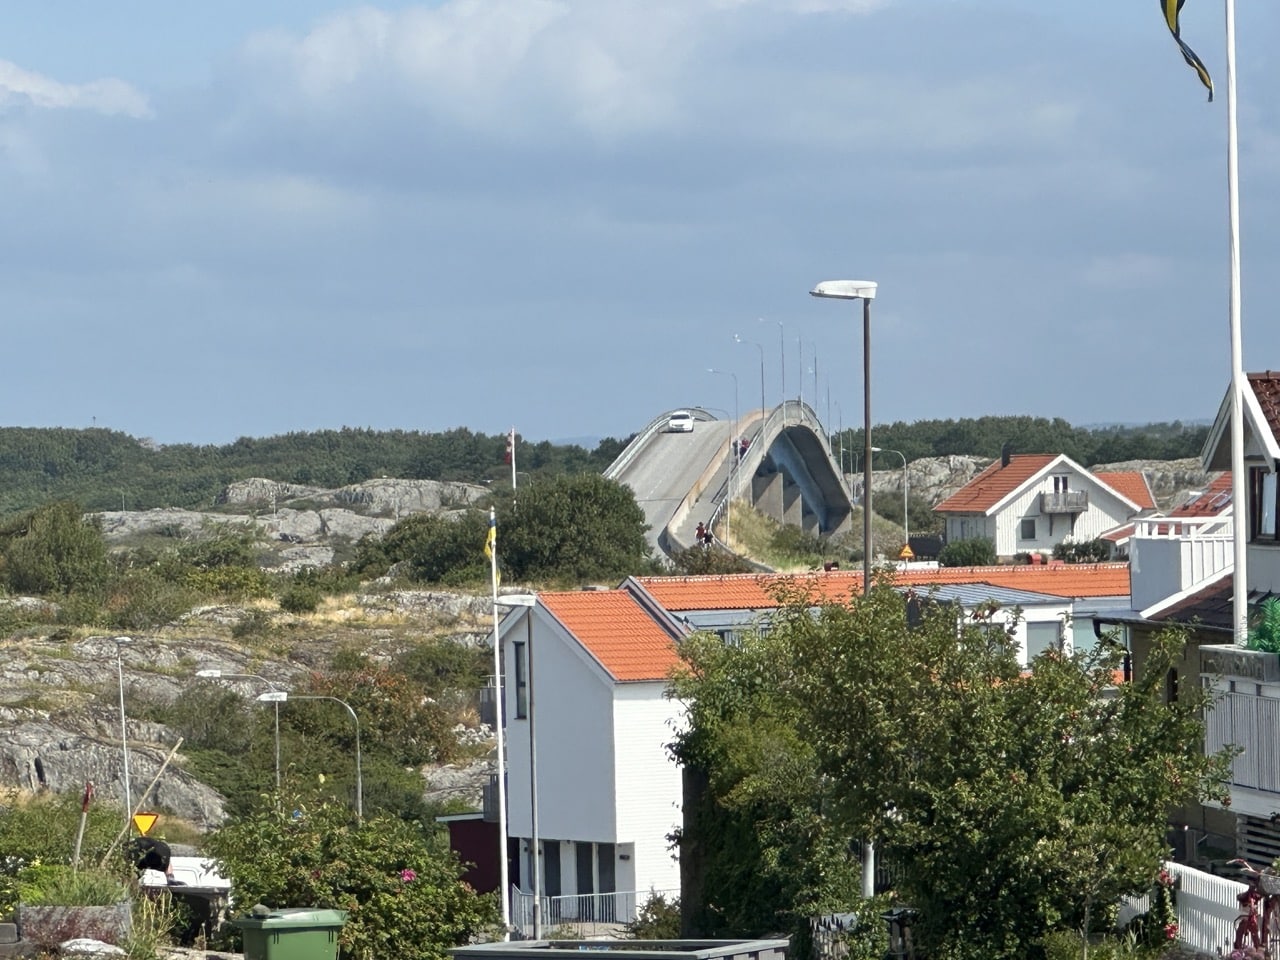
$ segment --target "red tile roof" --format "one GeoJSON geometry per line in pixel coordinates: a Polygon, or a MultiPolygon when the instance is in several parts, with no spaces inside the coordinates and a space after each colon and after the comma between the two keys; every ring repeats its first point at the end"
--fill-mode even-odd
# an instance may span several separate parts
{"type": "MultiPolygon", "coordinates": [[[[833,571],[789,576],[773,574],[746,574],[715,576],[663,577],[639,577],[635,581],[666,609],[673,612],[711,610],[776,608],[780,603],[776,595],[780,589],[802,590],[820,601],[842,601],[862,590],[862,572],[833,571]]],[[[981,583],[1066,598],[1128,596],[1130,588],[1127,562],[1089,564],[1015,565],[983,567],[960,567],[894,571],[894,584],[916,586],[981,583]]]]}
{"type": "Polygon", "coordinates": [[[601,664],[618,681],[665,680],[679,660],[674,643],[673,633],[667,629],[626,590],[582,591],[538,594],[539,600],[560,622],[601,664]]]}
{"type": "Polygon", "coordinates": [[[1157,507],[1145,474],[1138,471],[1128,471],[1126,472],[1099,472],[1092,474],[1112,489],[1144,510],[1153,510],[1157,507]]]}
{"type": "Polygon", "coordinates": [[[1168,515],[1172,517],[1209,517],[1216,516],[1225,510],[1231,504],[1232,488],[1232,474],[1228,471],[1218,475],[1200,492],[1170,511],[1168,515]]]}
{"type": "Polygon", "coordinates": [[[1047,454],[1011,455],[1008,466],[1002,466],[1002,460],[997,460],[950,497],[935,506],[935,512],[984,513],[1019,487],[1059,456],[1047,454]]]}
{"type": "Polygon", "coordinates": [[[1262,373],[1252,373],[1247,375],[1248,382],[1255,395],[1274,437],[1280,438],[1280,373],[1269,371],[1262,373]]]}

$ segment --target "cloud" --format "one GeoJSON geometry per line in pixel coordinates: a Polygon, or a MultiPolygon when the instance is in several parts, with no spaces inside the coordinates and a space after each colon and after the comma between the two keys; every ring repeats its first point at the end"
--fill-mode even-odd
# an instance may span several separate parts
{"type": "Polygon", "coordinates": [[[446,0],[442,4],[387,11],[368,6],[336,13],[318,22],[304,35],[278,30],[254,34],[243,46],[242,63],[255,90],[282,110],[334,111],[353,103],[409,104],[461,127],[506,140],[527,138],[565,127],[606,139],[639,135],[687,122],[690,97],[701,85],[708,59],[717,63],[735,43],[736,33],[747,20],[792,18],[805,13],[864,14],[883,6],[886,0],[446,0]]]}
{"type": "Polygon", "coordinates": [[[100,79],[81,84],[67,84],[24,69],[9,61],[0,60],[0,109],[6,106],[25,102],[41,109],[71,109],[88,110],[106,115],[122,115],[135,118],[151,117],[151,110],[147,98],[130,84],[115,78],[100,79]]]}

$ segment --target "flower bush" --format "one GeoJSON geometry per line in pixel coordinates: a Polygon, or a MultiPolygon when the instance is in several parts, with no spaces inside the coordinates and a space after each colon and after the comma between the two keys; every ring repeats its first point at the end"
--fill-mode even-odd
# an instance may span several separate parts
{"type": "Polygon", "coordinates": [[[244,817],[213,834],[206,842],[206,851],[217,860],[221,874],[229,878],[244,909],[258,902],[274,908],[297,907],[333,908],[349,911],[339,939],[343,960],[371,960],[394,956],[399,960],[444,960],[447,948],[467,943],[497,922],[497,905],[493,897],[479,895],[461,880],[462,866],[441,834],[393,817],[377,817],[357,824],[347,806],[322,798],[309,801],[292,798],[244,817]]]}

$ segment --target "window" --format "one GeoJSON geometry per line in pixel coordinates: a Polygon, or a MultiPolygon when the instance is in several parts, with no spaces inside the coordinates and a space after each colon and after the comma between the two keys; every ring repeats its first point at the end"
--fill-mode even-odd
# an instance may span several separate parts
{"type": "Polygon", "coordinates": [[[1060,635],[1060,623],[1056,621],[1046,621],[1042,622],[1026,622],[1027,662],[1028,666],[1035,657],[1049,650],[1056,650],[1061,649],[1060,635]]]}
{"type": "Polygon", "coordinates": [[[515,661],[515,673],[516,719],[526,719],[528,714],[528,679],[527,646],[525,642],[518,641],[513,644],[515,661]]]}
{"type": "Polygon", "coordinates": [[[1034,517],[1026,517],[1021,520],[1020,531],[1020,538],[1024,540],[1034,540],[1036,537],[1036,521],[1034,517]]]}
{"type": "Polygon", "coordinates": [[[1261,468],[1252,468],[1250,472],[1250,499],[1253,533],[1253,538],[1264,539],[1277,539],[1277,474],[1261,468]]]}

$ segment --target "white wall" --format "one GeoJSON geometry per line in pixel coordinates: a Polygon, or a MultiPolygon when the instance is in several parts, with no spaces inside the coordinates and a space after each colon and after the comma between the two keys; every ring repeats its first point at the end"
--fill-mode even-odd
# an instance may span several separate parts
{"type": "MultiPolygon", "coordinates": [[[[552,619],[533,607],[535,614],[533,643],[533,704],[536,723],[540,838],[616,842],[612,679],[552,619]]],[[[510,836],[531,837],[528,719],[515,719],[515,673],[513,643],[528,640],[523,619],[504,634],[508,772],[508,827],[510,836]]]]}
{"type": "Polygon", "coordinates": [[[1080,542],[1092,540],[1136,515],[1135,511],[1089,473],[1060,467],[1047,474],[1031,488],[1020,493],[1006,504],[996,515],[998,521],[995,541],[997,555],[1005,557],[1032,551],[1051,552],[1056,545],[1066,540],[1080,542]],[[1076,516],[1073,528],[1070,514],[1041,515],[1039,501],[1041,493],[1053,493],[1053,477],[1064,473],[1068,475],[1069,490],[1087,492],[1088,508],[1076,516]],[[1020,537],[1021,519],[1033,516],[1036,521],[1036,539],[1026,541],[1020,537]],[[1049,533],[1051,518],[1053,533],[1049,533]]]}
{"type": "MultiPolygon", "coordinates": [[[[620,842],[634,844],[631,865],[634,869],[635,890],[675,890],[679,888],[679,868],[666,839],[681,823],[681,770],[670,757],[666,748],[677,732],[677,723],[683,724],[683,711],[678,703],[665,697],[666,681],[651,682],[619,684],[615,689],[614,732],[616,756],[617,835],[620,842]]],[[[623,864],[619,863],[618,877],[621,882],[623,864]]]]}

